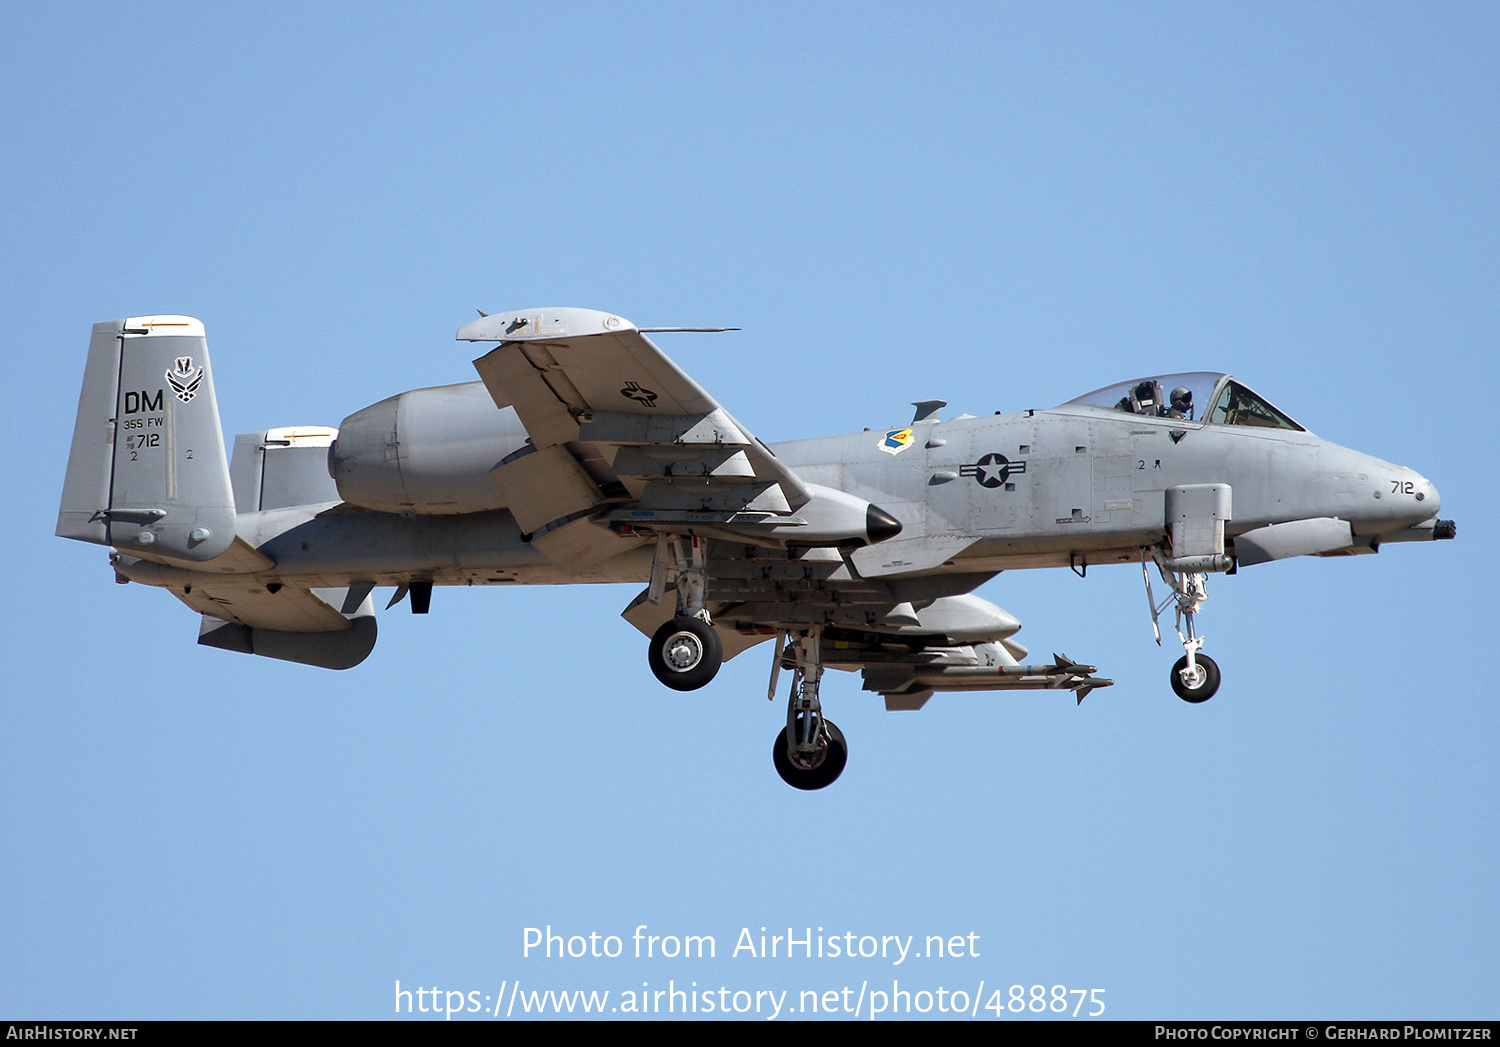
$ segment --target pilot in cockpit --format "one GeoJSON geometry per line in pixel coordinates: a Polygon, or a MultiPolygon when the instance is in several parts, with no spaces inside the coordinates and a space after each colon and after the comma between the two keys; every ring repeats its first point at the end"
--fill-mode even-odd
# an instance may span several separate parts
{"type": "Polygon", "coordinates": [[[1143,381],[1131,389],[1130,393],[1116,405],[1117,409],[1135,414],[1149,416],[1157,416],[1162,413],[1162,396],[1160,384],[1152,381],[1143,381]]]}
{"type": "Polygon", "coordinates": [[[1178,386],[1172,390],[1169,409],[1165,412],[1165,416],[1171,418],[1189,420],[1193,419],[1193,398],[1191,390],[1184,386],[1178,386]]]}

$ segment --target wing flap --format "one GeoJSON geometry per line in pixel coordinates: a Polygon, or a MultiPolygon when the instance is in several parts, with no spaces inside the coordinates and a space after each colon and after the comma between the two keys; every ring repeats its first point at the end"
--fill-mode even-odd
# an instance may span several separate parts
{"type": "Polygon", "coordinates": [[[532,544],[550,560],[576,570],[581,569],[639,547],[643,543],[638,539],[623,537],[587,519],[580,518],[566,522],[533,537],[532,544]]]}
{"type": "Polygon", "coordinates": [[[520,345],[503,345],[475,362],[476,369],[498,407],[513,407],[536,445],[542,447],[578,440],[579,424],[576,412],[583,410],[583,405],[568,404],[558,397],[555,387],[544,380],[544,373],[523,352],[520,345]]]}
{"type": "Polygon", "coordinates": [[[576,513],[589,511],[605,500],[600,488],[565,447],[553,445],[519,456],[493,470],[490,475],[523,532],[527,533],[576,513]]]}

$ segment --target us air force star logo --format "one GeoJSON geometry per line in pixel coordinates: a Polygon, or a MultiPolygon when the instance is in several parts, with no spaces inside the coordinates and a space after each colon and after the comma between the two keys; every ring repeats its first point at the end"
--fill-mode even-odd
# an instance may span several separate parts
{"type": "Polygon", "coordinates": [[[1026,472],[1026,461],[1011,462],[1003,455],[996,453],[990,453],[983,456],[975,464],[967,464],[960,467],[960,476],[972,476],[980,486],[987,488],[1000,488],[1012,475],[1026,472]]]}
{"type": "Polygon", "coordinates": [[[203,368],[194,366],[191,357],[181,357],[175,359],[175,370],[166,372],[165,377],[178,399],[184,403],[190,402],[195,396],[203,376],[203,368]]]}
{"type": "Polygon", "coordinates": [[[623,396],[636,401],[647,407],[654,407],[658,394],[651,390],[642,387],[637,383],[631,380],[620,391],[623,396]]]}

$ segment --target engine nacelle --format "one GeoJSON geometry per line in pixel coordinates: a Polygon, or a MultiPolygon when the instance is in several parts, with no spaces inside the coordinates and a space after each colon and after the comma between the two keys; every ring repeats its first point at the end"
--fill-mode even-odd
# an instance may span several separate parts
{"type": "Polygon", "coordinates": [[[902,524],[885,510],[866,500],[832,488],[810,483],[806,485],[813,495],[812,499],[797,510],[795,515],[805,523],[771,528],[770,534],[792,547],[848,546],[855,547],[877,543],[896,536],[902,531],[902,524]]]}
{"type": "Polygon", "coordinates": [[[498,409],[481,381],[409,391],[362,409],[344,420],[329,454],[329,470],[343,500],[378,511],[426,514],[459,514],[504,509],[504,501],[488,474],[508,455],[524,447],[529,437],[513,409],[498,409]]]}

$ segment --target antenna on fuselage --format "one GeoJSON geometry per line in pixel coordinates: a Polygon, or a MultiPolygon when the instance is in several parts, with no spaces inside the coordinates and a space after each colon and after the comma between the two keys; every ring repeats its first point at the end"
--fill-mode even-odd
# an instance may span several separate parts
{"type": "Polygon", "coordinates": [[[926,400],[913,402],[916,411],[911,424],[934,424],[940,421],[939,414],[940,410],[947,405],[947,401],[937,400],[926,400]]]}

